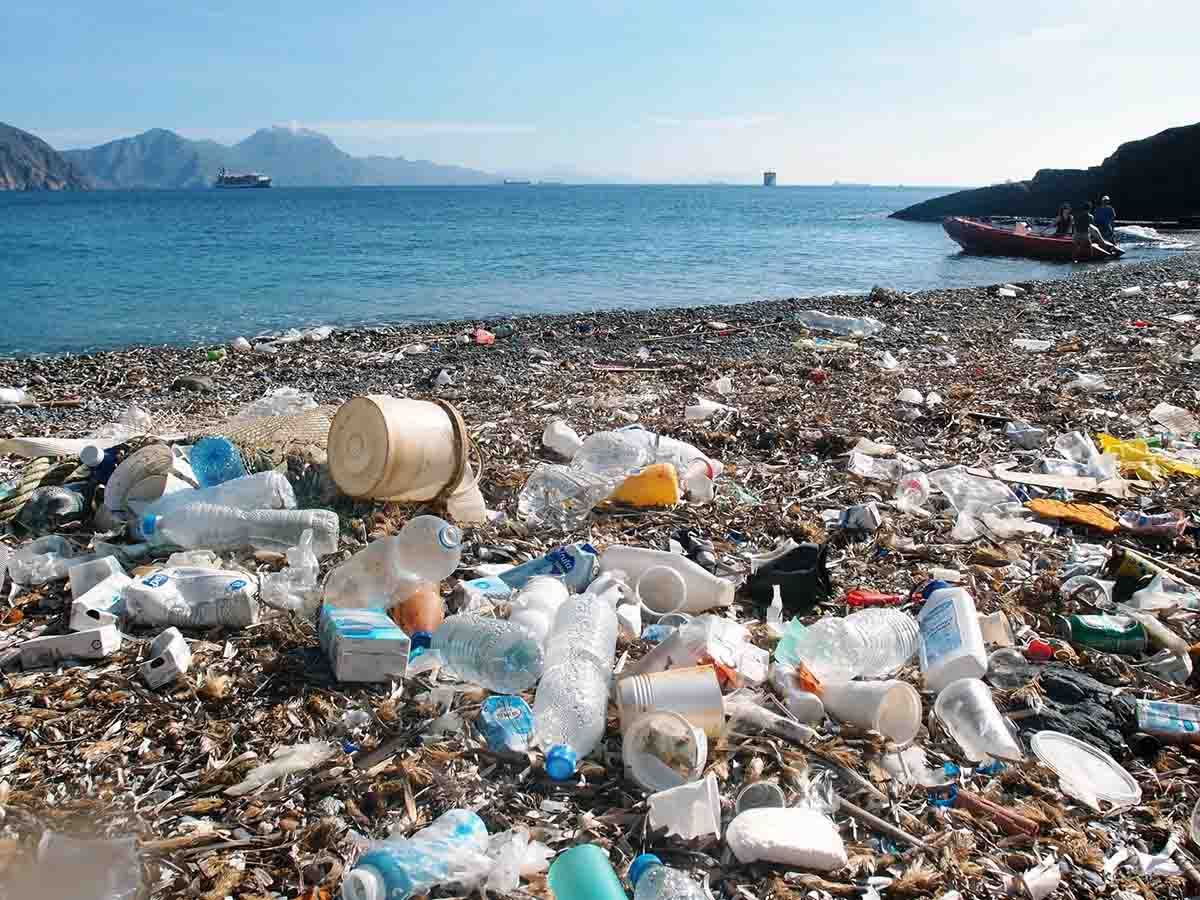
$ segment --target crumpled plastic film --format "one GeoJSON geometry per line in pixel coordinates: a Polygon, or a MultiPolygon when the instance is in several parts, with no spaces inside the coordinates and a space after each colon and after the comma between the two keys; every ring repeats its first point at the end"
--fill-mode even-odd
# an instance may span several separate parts
{"type": "Polygon", "coordinates": [[[1200,467],[1152,450],[1143,440],[1122,440],[1105,433],[1097,434],[1103,453],[1114,453],[1117,457],[1122,474],[1134,476],[1144,480],[1156,481],[1176,475],[1185,475],[1191,477],[1200,477],[1200,467]]]}

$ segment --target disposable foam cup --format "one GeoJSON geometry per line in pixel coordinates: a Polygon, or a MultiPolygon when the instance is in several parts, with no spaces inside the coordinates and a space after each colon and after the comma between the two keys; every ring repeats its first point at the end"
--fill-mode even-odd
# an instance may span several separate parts
{"type": "Polygon", "coordinates": [[[724,726],[724,702],[719,680],[713,666],[695,666],[621,678],[616,685],[616,699],[620,712],[622,731],[628,731],[638,717],[650,711],[666,710],[678,713],[711,738],[719,738],[724,726]]]}
{"type": "Polygon", "coordinates": [[[649,793],[668,790],[699,778],[707,761],[708,742],[705,733],[675,711],[655,710],[638,717],[624,733],[622,755],[627,776],[649,793]],[[669,755],[670,762],[663,758],[669,755]]]}
{"type": "Polygon", "coordinates": [[[675,834],[686,840],[720,833],[721,819],[721,806],[719,790],[715,775],[710,773],[703,779],[653,794],[648,798],[649,808],[649,823],[652,831],[666,827],[669,834],[675,834]]]}
{"type": "Polygon", "coordinates": [[[820,694],[827,713],[842,722],[878,732],[891,740],[901,744],[907,743],[915,738],[920,728],[922,716],[922,705],[918,692],[908,684],[897,680],[880,681],[854,681],[842,684],[827,684],[820,694]]]}
{"type": "Polygon", "coordinates": [[[687,585],[682,575],[675,570],[666,566],[652,566],[644,571],[638,578],[635,587],[635,591],[644,614],[653,622],[664,616],[680,612],[687,603],[687,585]]]}

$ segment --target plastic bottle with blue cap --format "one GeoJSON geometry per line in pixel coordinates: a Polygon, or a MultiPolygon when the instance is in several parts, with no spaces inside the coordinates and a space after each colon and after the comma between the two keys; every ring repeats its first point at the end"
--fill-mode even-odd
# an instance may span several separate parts
{"type": "Polygon", "coordinates": [[[656,854],[644,853],[635,858],[629,869],[628,877],[635,890],[634,900],[708,900],[708,896],[703,887],[683,872],[665,865],[656,854]]]}
{"type": "Polygon", "coordinates": [[[537,689],[533,708],[537,742],[546,752],[546,772],[554,780],[568,780],[575,774],[579,760],[592,751],[602,738],[606,724],[609,689],[615,657],[618,622],[614,606],[606,595],[590,592],[570,598],[560,606],[546,644],[546,667],[537,689]]]}

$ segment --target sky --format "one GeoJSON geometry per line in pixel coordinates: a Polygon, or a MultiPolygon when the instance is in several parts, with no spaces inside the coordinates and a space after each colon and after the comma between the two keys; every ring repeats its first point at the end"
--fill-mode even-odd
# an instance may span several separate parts
{"type": "Polygon", "coordinates": [[[5,0],[0,25],[0,119],[41,136],[59,149],[90,146],[157,127],[232,144],[263,126],[288,125],[322,131],[349,153],[399,155],[505,173],[584,174],[650,181],[758,181],[764,169],[776,169],[782,185],[842,181],[918,185],[974,185],[1029,177],[1040,167],[1080,167],[1099,163],[1120,143],[1200,120],[1195,63],[1200,54],[1200,3],[1195,0],[1004,0],[863,0],[833,3],[584,0],[420,3],[403,0],[291,0],[287,3],[149,0],[5,0]]]}

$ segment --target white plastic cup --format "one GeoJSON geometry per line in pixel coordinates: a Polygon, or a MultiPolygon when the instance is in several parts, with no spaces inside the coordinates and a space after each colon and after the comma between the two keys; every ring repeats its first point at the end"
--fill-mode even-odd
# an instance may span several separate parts
{"type": "Polygon", "coordinates": [[[876,731],[893,741],[902,744],[908,743],[916,737],[921,725],[922,709],[920,697],[916,690],[906,683],[894,680],[882,681],[860,681],[825,685],[821,695],[825,709],[831,716],[845,723],[876,731]]]}
{"type": "Polygon", "coordinates": [[[682,575],[674,569],[664,566],[652,566],[644,571],[636,581],[635,592],[644,614],[653,621],[662,617],[680,612],[687,604],[687,585],[682,575]]]}
{"type": "Polygon", "coordinates": [[[994,703],[991,689],[977,678],[963,678],[952,682],[939,693],[934,709],[936,715],[963,750],[969,761],[980,762],[989,757],[1020,762],[1024,755],[1009,729],[1007,722],[994,703]]]}
{"type": "Polygon", "coordinates": [[[682,627],[692,620],[692,616],[686,613],[678,612],[673,612],[660,617],[658,621],[659,626],[678,628],[682,627]]]}
{"type": "Polygon", "coordinates": [[[715,669],[711,666],[693,666],[640,675],[629,676],[618,681],[616,687],[616,698],[620,713],[622,731],[627,731],[638,717],[650,711],[665,710],[679,713],[693,725],[703,730],[710,739],[720,737],[725,721],[724,699],[715,669]]]}
{"type": "Polygon", "coordinates": [[[622,754],[627,776],[649,793],[671,789],[700,778],[707,760],[708,741],[704,732],[678,713],[665,710],[656,710],[638,717],[625,732],[622,747],[622,754]]]}
{"type": "Polygon", "coordinates": [[[779,785],[770,781],[757,781],[744,786],[737,795],[735,802],[735,815],[752,808],[786,808],[786,795],[779,785]]]}
{"type": "Polygon", "coordinates": [[[686,840],[720,833],[721,819],[721,806],[719,790],[715,775],[710,773],[703,779],[653,794],[648,799],[650,829],[655,830],[665,827],[669,834],[674,834],[686,840]]]}

